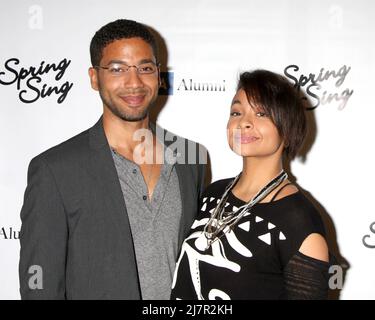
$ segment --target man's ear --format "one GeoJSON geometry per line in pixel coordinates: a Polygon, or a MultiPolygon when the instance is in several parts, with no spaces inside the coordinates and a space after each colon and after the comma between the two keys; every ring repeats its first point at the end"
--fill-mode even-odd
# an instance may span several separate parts
{"type": "Polygon", "coordinates": [[[95,67],[90,67],[88,71],[89,76],[90,78],[91,86],[94,90],[98,91],[99,90],[98,79],[97,69],[93,68],[95,67]]]}

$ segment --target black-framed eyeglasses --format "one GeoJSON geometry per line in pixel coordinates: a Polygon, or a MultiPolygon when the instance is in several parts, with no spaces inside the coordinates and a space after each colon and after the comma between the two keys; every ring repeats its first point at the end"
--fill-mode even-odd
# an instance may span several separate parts
{"type": "Polygon", "coordinates": [[[132,65],[130,66],[123,63],[112,63],[107,66],[95,66],[93,67],[103,69],[105,70],[112,76],[118,77],[125,76],[129,73],[130,68],[135,68],[137,72],[138,75],[148,75],[152,74],[156,72],[160,66],[160,64],[158,63],[151,62],[147,62],[137,65],[132,65]]]}

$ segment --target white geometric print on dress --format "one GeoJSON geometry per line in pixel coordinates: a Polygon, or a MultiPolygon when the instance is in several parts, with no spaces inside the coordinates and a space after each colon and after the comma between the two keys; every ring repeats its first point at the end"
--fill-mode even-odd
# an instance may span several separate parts
{"type": "Polygon", "coordinates": [[[239,228],[243,229],[243,230],[248,232],[250,229],[250,221],[246,221],[248,222],[245,222],[241,224],[238,225],[239,228]]]}
{"type": "MultiPolygon", "coordinates": [[[[172,289],[175,287],[180,263],[182,259],[186,254],[188,260],[191,277],[196,295],[199,300],[204,300],[201,291],[200,275],[199,264],[201,261],[219,267],[226,268],[235,272],[239,272],[241,269],[240,265],[234,262],[229,260],[226,256],[221,239],[218,239],[211,244],[212,254],[203,254],[198,251],[205,252],[207,241],[203,231],[199,231],[191,234],[183,243],[180,256],[177,262],[172,284],[172,289]],[[187,241],[195,238],[194,244],[195,248],[192,247],[187,241]]],[[[233,230],[232,231],[224,233],[229,245],[237,252],[246,257],[252,257],[251,251],[244,246],[237,238],[233,230]]],[[[209,218],[205,218],[200,220],[195,220],[191,228],[191,230],[204,225],[208,222],[209,218]]],[[[229,299],[229,297],[226,293],[214,288],[212,288],[210,292],[214,290],[212,294],[229,299]]]]}
{"type": "Polygon", "coordinates": [[[207,203],[204,203],[201,209],[201,211],[205,211],[207,206],[207,203]]]}
{"type": "Polygon", "coordinates": [[[270,233],[266,233],[268,234],[264,234],[260,236],[257,237],[264,242],[269,245],[271,245],[271,237],[270,233]]]}
{"type": "Polygon", "coordinates": [[[209,300],[217,300],[217,298],[219,298],[223,300],[230,300],[230,297],[224,292],[220,290],[216,289],[211,289],[208,296],[209,300]]]}
{"type": "Polygon", "coordinates": [[[269,222],[268,224],[268,228],[269,230],[275,228],[275,225],[269,222]]]}
{"type": "Polygon", "coordinates": [[[279,240],[286,240],[286,238],[284,234],[280,231],[279,238],[279,240]]]}

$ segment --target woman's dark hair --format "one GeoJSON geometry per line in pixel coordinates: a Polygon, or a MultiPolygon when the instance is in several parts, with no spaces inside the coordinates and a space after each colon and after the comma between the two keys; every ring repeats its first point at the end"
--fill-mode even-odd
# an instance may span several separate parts
{"type": "Polygon", "coordinates": [[[297,154],[304,141],[307,131],[305,110],[303,101],[298,92],[286,78],[278,74],[265,70],[257,70],[250,72],[245,72],[241,74],[238,83],[237,90],[243,89],[245,91],[249,104],[254,107],[263,111],[268,114],[278,130],[280,136],[284,141],[284,153],[289,159],[293,159],[297,154]]]}
{"type": "Polygon", "coordinates": [[[90,44],[90,52],[91,62],[93,67],[99,65],[102,58],[102,53],[104,48],[109,44],[117,40],[133,38],[138,37],[142,39],[149,44],[152,48],[156,59],[157,59],[157,47],[156,42],[154,37],[148,28],[142,24],[135,21],[123,19],[119,19],[105,25],[98,30],[93,37],[90,44]]]}

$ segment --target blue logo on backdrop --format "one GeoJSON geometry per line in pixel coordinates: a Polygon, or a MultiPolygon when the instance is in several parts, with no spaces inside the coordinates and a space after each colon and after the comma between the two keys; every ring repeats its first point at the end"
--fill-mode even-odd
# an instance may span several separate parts
{"type": "Polygon", "coordinates": [[[174,87],[173,88],[174,80],[174,73],[172,72],[160,72],[161,83],[160,86],[159,91],[159,95],[173,95],[173,91],[174,87]]]}

